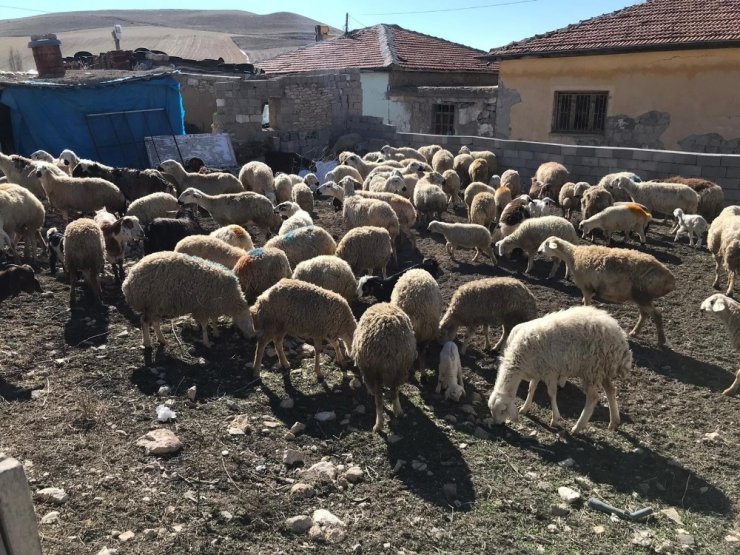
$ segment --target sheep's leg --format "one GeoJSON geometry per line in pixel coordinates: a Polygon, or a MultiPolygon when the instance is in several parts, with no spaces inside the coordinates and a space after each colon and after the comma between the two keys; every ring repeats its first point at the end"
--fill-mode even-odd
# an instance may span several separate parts
{"type": "Polygon", "coordinates": [[[436,394],[440,394],[441,392],[443,380],[442,381],[442,376],[440,373],[438,376],[438,380],[437,385],[435,391],[436,394]]]}
{"type": "Polygon", "coordinates": [[[730,387],[723,391],[722,395],[728,396],[734,394],[740,387],[740,370],[738,370],[734,381],[730,387]]]}
{"type": "Polygon", "coordinates": [[[658,310],[653,306],[651,304],[651,315],[656,327],[658,346],[663,347],[666,342],[663,326],[662,320],[662,316],[658,310]]]}
{"type": "Polygon", "coordinates": [[[496,351],[500,350],[503,347],[507,340],[510,332],[509,326],[505,323],[503,326],[503,331],[502,335],[499,340],[494,347],[493,350],[496,351]]]}
{"type": "Polygon", "coordinates": [[[383,265],[382,268],[382,273],[383,279],[386,279],[387,277],[387,265],[383,265]]]}
{"type": "Polygon", "coordinates": [[[463,342],[462,346],[460,350],[461,354],[465,354],[469,343],[471,338],[473,334],[473,330],[469,327],[466,327],[465,336],[464,334],[463,342]]]}
{"type": "Polygon", "coordinates": [[[528,394],[525,402],[519,410],[520,415],[526,414],[530,410],[537,387],[539,383],[539,379],[533,379],[529,381],[528,394]]]}
{"type": "Polygon", "coordinates": [[[548,279],[553,279],[556,275],[560,265],[560,261],[558,258],[554,258],[553,261],[552,268],[549,275],[548,274],[548,279]]]}
{"type": "Polygon", "coordinates": [[[525,274],[530,274],[532,271],[534,263],[534,257],[532,256],[527,255],[527,265],[525,270],[525,274]]]}
{"type": "Polygon", "coordinates": [[[480,256],[481,252],[479,248],[476,247],[475,250],[475,254],[472,259],[472,262],[476,262],[480,256]]]}
{"type": "Polygon", "coordinates": [[[612,430],[616,430],[619,426],[621,422],[616,394],[616,389],[610,379],[606,378],[602,383],[605,391],[608,403],[610,416],[609,429],[612,430]]]}
{"type": "Polygon", "coordinates": [[[700,249],[702,244],[702,238],[703,240],[702,234],[698,233],[697,236],[697,240],[695,244],[696,249],[700,249]]]}
{"type": "Polygon", "coordinates": [[[210,348],[214,345],[209,340],[208,334],[208,330],[209,318],[205,317],[206,318],[201,318],[197,319],[199,325],[200,325],[202,333],[202,342],[205,347],[210,348]]]}
{"type": "Polygon", "coordinates": [[[454,255],[455,249],[451,242],[447,242],[445,246],[448,253],[453,261],[455,260],[455,253],[454,255]]]}
{"type": "Polygon", "coordinates": [[[161,320],[157,319],[158,320],[153,320],[152,323],[154,327],[156,336],[158,340],[161,345],[165,345],[166,344],[166,340],[163,334],[161,327],[161,320]]]}
{"type": "Polygon", "coordinates": [[[401,406],[399,396],[399,388],[400,387],[396,386],[392,389],[393,401],[392,403],[394,416],[399,417],[403,417],[405,413],[404,412],[401,406]]]}
{"type": "Polygon", "coordinates": [[[258,379],[260,375],[261,366],[264,353],[266,347],[270,341],[270,337],[264,336],[259,339],[255,353],[255,356],[253,366],[253,376],[258,379]]]}
{"type": "Polygon", "coordinates": [[[486,350],[490,349],[490,340],[489,327],[486,323],[483,326],[483,332],[485,341],[484,344],[484,349],[486,350]]]}
{"type": "Polygon", "coordinates": [[[588,385],[586,393],[586,401],[582,412],[577,422],[570,431],[573,435],[583,430],[587,426],[595,407],[599,400],[599,393],[595,385],[588,385]]]}
{"type": "Polygon", "coordinates": [[[313,338],[315,353],[315,371],[318,382],[324,379],[324,376],[321,370],[320,361],[320,356],[323,350],[323,339],[320,337],[315,337],[313,338]]]}
{"type": "Polygon", "coordinates": [[[641,244],[644,245],[646,244],[646,236],[644,228],[637,230],[637,233],[641,244]]]}
{"type": "Polygon", "coordinates": [[[492,262],[492,264],[497,265],[497,259],[490,245],[488,245],[486,249],[486,254],[488,255],[492,262]]]}
{"type": "Polygon", "coordinates": [[[373,433],[379,433],[382,431],[384,423],[384,406],[382,394],[382,386],[379,381],[375,386],[373,390],[373,394],[375,398],[376,418],[376,422],[373,428],[373,433]]]}
{"type": "Polygon", "coordinates": [[[715,254],[714,256],[715,264],[715,279],[712,285],[713,288],[719,288],[720,274],[720,258],[719,256],[715,254]]]}
{"type": "Polygon", "coordinates": [[[70,308],[72,308],[75,303],[76,299],[75,293],[75,289],[77,277],[77,273],[74,267],[70,267],[69,272],[70,296],[70,308]]]}
{"type": "Polygon", "coordinates": [[[735,271],[729,271],[728,274],[728,287],[726,292],[726,296],[731,297],[732,297],[734,288],[735,276],[735,271]]]}
{"type": "Polygon", "coordinates": [[[143,346],[147,349],[151,349],[150,325],[148,321],[141,317],[142,342],[143,346]]]}
{"type": "Polygon", "coordinates": [[[284,339],[285,335],[282,335],[276,338],[275,338],[274,342],[280,363],[283,368],[287,370],[290,368],[290,364],[285,354],[284,349],[284,339]]]}
{"type": "Polygon", "coordinates": [[[583,290],[583,305],[586,306],[590,306],[591,304],[592,299],[595,293],[595,292],[588,290],[583,290]]]}
{"type": "Polygon", "coordinates": [[[557,379],[551,379],[546,382],[548,394],[550,399],[552,414],[550,425],[554,427],[560,424],[561,417],[557,403],[557,379]]]}
{"type": "Polygon", "coordinates": [[[629,334],[630,337],[635,337],[641,330],[644,324],[646,318],[649,314],[649,311],[647,307],[640,306],[639,309],[640,314],[638,320],[636,324],[629,334]]]}

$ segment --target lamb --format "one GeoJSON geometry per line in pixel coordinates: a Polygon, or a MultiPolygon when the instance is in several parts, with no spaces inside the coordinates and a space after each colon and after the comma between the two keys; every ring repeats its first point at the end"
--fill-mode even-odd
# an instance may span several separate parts
{"type": "Polygon", "coordinates": [[[488,173],[482,181],[487,182],[489,181],[493,174],[495,174],[498,168],[497,156],[492,151],[470,151],[468,147],[464,146],[460,148],[460,153],[466,153],[471,155],[475,159],[481,159],[485,161],[487,165],[488,173]]]}
{"type": "MultiPolygon", "coordinates": [[[[578,238],[574,226],[567,220],[558,216],[543,216],[545,217],[525,220],[514,232],[495,244],[499,256],[509,256],[513,250],[519,248],[524,252],[528,259],[525,273],[531,274],[534,264],[534,259],[542,242],[549,237],[554,236],[570,242],[577,242],[578,238]]],[[[552,279],[556,274],[560,264],[560,259],[554,257],[552,268],[547,279],[552,279]]],[[[566,279],[568,270],[566,266],[566,279]]]]}
{"type": "Polygon", "coordinates": [[[68,222],[70,210],[89,214],[104,207],[114,212],[125,213],[126,199],[119,189],[111,182],[98,178],[76,178],[57,174],[47,166],[42,166],[37,169],[36,174],[41,180],[45,192],[49,200],[50,205],[61,212],[64,219],[68,222]]]}
{"type": "Polygon", "coordinates": [[[554,216],[561,212],[554,200],[548,197],[546,197],[539,199],[534,199],[529,203],[528,208],[530,215],[534,218],[538,218],[549,215],[554,216]]]}
{"type": "Polygon", "coordinates": [[[611,237],[613,233],[618,231],[624,233],[626,240],[633,232],[639,236],[640,243],[644,245],[646,240],[645,232],[651,219],[651,214],[647,212],[639,205],[635,203],[627,203],[609,207],[595,215],[581,221],[578,228],[582,230],[584,236],[592,233],[594,229],[600,229],[606,237],[607,245],[611,244],[611,237]]]}
{"type": "Polygon", "coordinates": [[[399,418],[404,414],[398,396],[399,387],[408,380],[410,369],[416,356],[416,345],[412,324],[408,316],[398,307],[389,303],[379,303],[369,308],[362,316],[355,332],[352,344],[352,356],[363,377],[364,382],[369,392],[375,397],[376,419],[372,432],[381,433],[384,423],[383,386],[390,388],[394,415],[399,418]]]}
{"type": "Polygon", "coordinates": [[[393,289],[401,277],[407,272],[413,269],[421,269],[436,278],[439,273],[439,263],[433,258],[425,258],[421,263],[413,265],[397,273],[385,278],[374,276],[364,276],[358,281],[357,296],[362,297],[374,296],[379,302],[386,302],[390,301],[393,289]]]}
{"type": "Polygon", "coordinates": [[[486,350],[490,348],[489,333],[489,326],[503,326],[502,336],[492,350],[496,351],[505,344],[513,327],[520,323],[537,317],[537,304],[534,296],[524,284],[514,278],[500,277],[496,278],[486,278],[468,282],[458,288],[453,295],[447,310],[440,321],[440,341],[445,342],[454,340],[460,325],[467,328],[460,353],[465,354],[470,340],[476,327],[482,324],[486,350]]]}
{"type": "Polygon", "coordinates": [[[238,328],[249,338],[255,335],[248,305],[233,271],[219,264],[214,264],[201,258],[177,252],[160,252],[146,256],[131,268],[122,288],[126,300],[132,310],[140,315],[144,348],[151,349],[150,326],[154,326],[156,335],[161,345],[167,344],[161,329],[161,321],[165,316],[170,318],[191,314],[202,327],[202,343],[209,349],[212,345],[208,336],[208,323],[223,315],[230,316],[238,328]]]}
{"type": "Polygon", "coordinates": [[[179,205],[176,198],[171,194],[163,192],[158,192],[147,195],[132,202],[127,209],[126,215],[137,217],[143,226],[157,218],[163,218],[177,212],[179,205]]]}
{"type": "Polygon", "coordinates": [[[445,171],[449,169],[453,169],[454,163],[454,157],[451,152],[445,149],[441,149],[435,153],[432,159],[431,165],[433,170],[441,174],[445,171]]]}
{"type": "Polygon", "coordinates": [[[67,225],[64,236],[64,266],[69,276],[70,284],[70,309],[75,305],[75,291],[77,271],[81,272],[97,303],[102,304],[99,275],[104,270],[105,254],[105,246],[103,232],[93,219],[85,218],[80,218],[67,225]]]}
{"type": "Polygon", "coordinates": [[[699,204],[697,210],[707,221],[712,221],[722,211],[724,204],[724,193],[722,188],[715,183],[707,180],[695,178],[684,178],[679,176],[675,176],[661,180],[666,183],[677,183],[686,185],[692,188],[695,192],[699,194],[699,204]]]}
{"type": "Polygon", "coordinates": [[[539,251],[553,258],[557,257],[564,261],[574,282],[583,293],[583,305],[589,306],[594,295],[598,294],[600,298],[607,302],[619,303],[632,302],[638,305],[640,313],[639,319],[629,335],[634,338],[640,331],[647,317],[652,318],[656,326],[659,347],[665,345],[666,341],[660,313],[654,306],[653,301],[675,290],[675,278],[671,271],[651,255],[628,249],[620,249],[594,245],[578,246],[556,237],[550,237],[543,242],[539,251]]]}
{"type": "Polygon", "coordinates": [[[715,261],[715,279],[713,283],[714,288],[719,287],[719,273],[722,262],[722,243],[725,227],[737,227],[740,220],[734,217],[740,215],[740,206],[734,206],[725,207],[713,222],[709,228],[707,240],[707,246],[715,261]]]}
{"type": "Polygon", "coordinates": [[[481,182],[471,182],[466,188],[464,192],[464,201],[467,207],[468,213],[468,221],[470,221],[471,207],[475,196],[480,193],[485,192],[495,195],[496,189],[481,182]]]}
{"type": "MultiPolygon", "coordinates": [[[[476,195],[472,202],[469,217],[470,224],[478,224],[488,228],[497,220],[498,208],[496,201],[496,195],[488,192],[481,192],[476,195]]],[[[496,191],[498,193],[500,189],[496,191]]]]}
{"type": "Polygon", "coordinates": [[[145,254],[151,254],[158,251],[173,250],[178,242],[185,237],[198,234],[205,234],[205,232],[191,210],[186,208],[178,218],[156,218],[144,227],[144,250],[145,254]]]}
{"type": "Polygon", "coordinates": [[[614,430],[621,424],[614,380],[626,377],[632,366],[632,356],[626,336],[616,320],[606,312],[592,307],[572,307],[516,326],[510,336],[500,364],[494,388],[488,403],[494,423],[499,424],[508,419],[514,421],[518,418],[515,403],[517,389],[522,379],[529,379],[529,394],[518,414],[525,414],[531,406],[536,388],[540,380],[546,383],[551,403],[552,413],[551,426],[557,425],[561,420],[556,398],[559,379],[575,377],[580,378],[586,392],[586,401],[582,413],[570,432],[576,434],[585,429],[600,397],[598,387],[602,386],[608,399],[610,418],[609,429],[614,430]]]}
{"type": "Polygon", "coordinates": [[[257,225],[269,239],[272,233],[270,229],[279,223],[279,219],[274,213],[272,203],[264,196],[254,192],[246,192],[231,194],[210,195],[193,188],[189,188],[182,192],[177,201],[181,204],[195,204],[208,211],[216,223],[220,226],[231,224],[245,225],[251,223],[257,225]]]}
{"type": "Polygon", "coordinates": [[[112,168],[96,163],[90,164],[80,163],[73,169],[72,177],[100,178],[110,182],[117,186],[127,200],[131,202],[154,193],[169,193],[174,195],[175,189],[158,170],[142,170],[127,168],[112,168]]]}
{"type": "Polygon", "coordinates": [[[330,255],[334,254],[337,246],[335,241],[327,231],[320,227],[312,225],[298,228],[283,235],[276,236],[265,243],[265,247],[273,248],[277,248],[285,252],[292,268],[296,267],[298,263],[320,255],[330,255]]]}
{"type": "Polygon", "coordinates": [[[395,148],[385,144],[380,150],[384,156],[391,158],[401,156],[402,159],[415,159],[424,162],[428,162],[425,156],[419,153],[419,151],[410,147],[403,147],[395,148]]]}
{"type": "Polygon", "coordinates": [[[478,224],[448,223],[436,221],[431,221],[428,226],[428,231],[432,233],[440,233],[445,237],[446,243],[446,249],[449,254],[451,259],[455,261],[454,252],[456,248],[475,249],[476,252],[471,262],[476,262],[481,254],[487,254],[495,266],[498,263],[491,247],[491,234],[487,228],[478,224]]]}
{"type": "Polygon", "coordinates": [[[291,277],[292,270],[287,257],[281,249],[265,247],[251,250],[241,257],[234,267],[234,271],[238,278],[246,299],[251,303],[261,294],[282,279],[291,277]]]}
{"type": "Polygon", "coordinates": [[[36,278],[32,267],[28,265],[11,265],[0,271],[0,303],[6,299],[16,297],[22,292],[30,294],[42,291],[40,284],[36,278]]]}
{"type": "Polygon", "coordinates": [[[504,171],[500,178],[500,187],[508,187],[511,191],[512,197],[516,197],[520,195],[521,191],[521,180],[520,175],[517,170],[509,169],[504,171]]]}
{"type": "Polygon", "coordinates": [[[601,178],[597,186],[602,187],[609,191],[612,195],[615,202],[628,202],[632,200],[626,191],[617,189],[613,185],[613,183],[621,179],[630,179],[636,183],[642,182],[641,178],[632,172],[617,172],[608,174],[601,178]]]}
{"type": "Polygon", "coordinates": [[[143,230],[136,216],[125,216],[118,219],[104,208],[96,212],[94,220],[103,232],[106,254],[106,258],[111,265],[115,280],[120,283],[124,277],[123,264],[126,246],[129,242],[143,238],[143,230]]]}
{"type": "Polygon", "coordinates": [[[361,226],[348,231],[336,246],[336,255],[347,262],[356,274],[366,271],[372,275],[375,269],[381,269],[383,277],[387,276],[387,265],[392,255],[393,249],[391,238],[386,229],[378,227],[366,226],[361,226]]]}
{"type": "Polygon", "coordinates": [[[177,192],[181,193],[186,190],[192,188],[196,189],[208,195],[231,194],[244,192],[244,188],[240,180],[231,174],[224,172],[219,172],[207,174],[195,173],[186,172],[182,165],[178,162],[174,160],[165,160],[160,165],[160,170],[172,175],[177,184],[177,192]]]}
{"type": "Polygon", "coordinates": [[[22,235],[24,240],[24,256],[35,261],[37,257],[36,249],[38,240],[40,244],[44,244],[43,238],[39,234],[45,220],[45,212],[43,204],[30,190],[18,185],[6,183],[0,185],[0,229],[6,233],[10,241],[14,257],[18,256],[12,238],[17,234],[22,235]]]}
{"type": "Polygon", "coordinates": [[[283,221],[283,222],[277,235],[284,235],[289,232],[301,227],[313,225],[313,221],[309,213],[301,208],[298,203],[288,201],[280,204],[275,207],[274,211],[283,221]]]}
{"type": "Polygon", "coordinates": [[[254,245],[250,234],[242,227],[233,223],[232,225],[224,226],[210,233],[210,236],[218,239],[234,247],[240,248],[245,251],[249,251],[253,249],[254,245]]]}
{"type": "Polygon", "coordinates": [[[659,213],[667,216],[672,215],[675,208],[680,208],[687,214],[696,214],[700,196],[687,185],[649,182],[636,183],[629,178],[623,177],[612,182],[611,187],[618,190],[623,190],[628,193],[632,201],[643,205],[652,213],[659,213]]]}
{"type": "Polygon", "coordinates": [[[507,204],[501,213],[498,221],[502,237],[505,237],[511,234],[520,226],[522,222],[531,217],[529,207],[532,201],[527,195],[520,195],[507,204]]]}
{"type": "Polygon", "coordinates": [[[415,205],[420,223],[435,216],[437,219],[441,219],[441,214],[446,211],[448,201],[447,196],[442,188],[422,177],[417,184],[414,190],[413,197],[413,204],[415,205]]]}
{"type": "Polygon", "coordinates": [[[197,257],[220,264],[230,269],[234,268],[237,263],[246,253],[243,249],[232,246],[215,237],[204,235],[191,235],[180,240],[175,247],[174,251],[183,254],[197,257]]]}
{"type": "Polygon", "coordinates": [[[343,159],[340,154],[340,162],[344,165],[352,167],[358,171],[361,176],[360,182],[367,178],[370,172],[374,169],[381,166],[390,165],[385,162],[370,162],[362,160],[359,156],[353,153],[346,153],[343,159]]]}
{"type": "Polygon", "coordinates": [[[459,401],[461,397],[465,395],[464,383],[462,376],[462,367],[457,345],[452,341],[447,341],[443,347],[440,356],[436,393],[440,394],[443,388],[445,391],[444,398],[459,401]]]}
{"type": "MultiPolygon", "coordinates": [[[[730,335],[730,340],[736,352],[740,352],[740,303],[727,296],[717,293],[704,300],[701,305],[701,311],[715,314],[725,325],[730,335]]],[[[737,370],[735,379],[730,387],[723,391],[723,395],[728,396],[734,394],[740,387],[740,370],[737,370]]]]}
{"type": "Polygon", "coordinates": [[[488,168],[486,161],[482,159],[474,159],[470,165],[468,170],[470,182],[488,182],[491,173],[488,168]]]}
{"type": "MultiPolygon", "coordinates": [[[[46,236],[49,254],[49,260],[50,272],[53,276],[56,272],[56,263],[61,260],[63,266],[64,257],[64,236],[55,226],[47,230],[46,236]]],[[[66,272],[64,265],[62,269],[66,272]]]]}
{"type": "Polygon", "coordinates": [[[379,175],[368,184],[367,190],[373,192],[384,192],[400,194],[407,187],[402,174],[393,172],[392,174],[387,177],[381,176],[379,175]]]}
{"type": "Polygon", "coordinates": [[[323,339],[327,339],[334,348],[338,363],[342,364],[344,359],[339,339],[349,348],[356,328],[356,321],[345,298],[338,294],[310,283],[293,279],[283,279],[259,296],[252,308],[252,315],[259,338],[255,354],[253,370],[255,378],[259,378],[264,351],[269,342],[274,342],[281,366],[287,370],[290,366],[283,349],[283,339],[287,335],[313,338],[315,353],[314,367],[317,379],[322,381],[323,375],[320,365],[323,339]]]}
{"type": "Polygon", "coordinates": [[[470,182],[469,167],[475,159],[469,154],[463,153],[455,156],[453,160],[453,170],[458,174],[461,185],[467,186],[470,182]]]}
{"type": "Polygon", "coordinates": [[[355,299],[357,291],[357,281],[350,266],[345,260],[333,255],[321,255],[299,263],[293,271],[292,278],[310,283],[339,294],[349,302],[355,299]]]}
{"type": "Polygon", "coordinates": [[[303,182],[294,185],[291,194],[291,198],[293,202],[298,204],[302,210],[308,213],[314,212],[314,194],[309,185],[303,182]]]}
{"type": "Polygon", "coordinates": [[[556,162],[547,162],[540,165],[536,171],[534,179],[541,183],[549,190],[549,194],[554,198],[559,198],[560,189],[568,180],[569,172],[563,165],[556,162]]]}
{"type": "Polygon", "coordinates": [[[448,204],[452,204],[453,208],[461,204],[462,200],[460,196],[461,182],[459,175],[455,170],[446,170],[442,175],[444,181],[442,188],[447,196],[448,204]]]}
{"type": "Polygon", "coordinates": [[[443,148],[439,145],[433,144],[435,145],[426,145],[419,148],[418,150],[425,158],[427,163],[431,165],[434,155],[438,151],[443,148]]]}
{"type": "Polygon", "coordinates": [[[582,195],[590,186],[587,182],[581,182],[577,183],[567,182],[561,189],[558,199],[562,212],[563,217],[565,217],[569,220],[571,219],[573,210],[579,208],[582,195]]]}

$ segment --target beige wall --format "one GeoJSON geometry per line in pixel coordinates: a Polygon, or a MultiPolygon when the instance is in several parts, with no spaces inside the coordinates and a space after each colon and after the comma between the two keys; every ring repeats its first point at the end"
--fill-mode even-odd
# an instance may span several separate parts
{"type": "MultiPolygon", "coordinates": [[[[621,144],[616,146],[655,146],[659,148],[701,150],[702,140],[690,137],[696,135],[719,134],[725,142],[723,152],[732,152],[740,137],[740,49],[722,49],[638,53],[558,58],[507,60],[501,62],[497,133],[502,138],[582,144],[616,144],[607,137],[586,137],[551,133],[554,92],[559,91],[609,91],[607,118],[620,115],[635,118],[653,111],[670,116],[670,123],[659,135],[659,145],[621,144]]],[[[619,130],[619,120],[611,119],[612,126],[619,130]]],[[[640,137],[633,137],[633,142],[640,142],[640,137]]]]}

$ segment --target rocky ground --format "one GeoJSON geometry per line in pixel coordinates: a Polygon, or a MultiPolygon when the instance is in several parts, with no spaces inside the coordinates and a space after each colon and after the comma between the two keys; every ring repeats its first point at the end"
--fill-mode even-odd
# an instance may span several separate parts
{"type": "MultiPolygon", "coordinates": [[[[24,462],[34,495],[45,553],[337,553],[536,553],[733,552],[740,543],[737,422],[740,400],[719,395],[731,382],[738,360],[719,321],[699,314],[699,303],[710,294],[713,265],[707,252],[673,244],[665,226],[653,225],[646,250],[668,265],[677,276],[678,289],[657,303],[664,315],[670,349],[657,349],[652,325],[632,345],[636,364],[631,376],[618,385],[623,424],[618,432],[607,431],[608,411],[599,405],[586,434],[576,437],[548,426],[550,411],[544,388],[539,391],[532,414],[509,426],[488,427],[486,400],[496,376],[496,353],[482,351],[483,339],[478,335],[463,360],[467,397],[457,404],[434,394],[436,382],[431,371],[401,391],[405,418],[392,419],[387,434],[373,434],[374,406],[366,391],[331,371],[325,383],[316,383],[312,368],[312,348],[293,338],[287,346],[293,370],[283,377],[271,349],[261,384],[251,378],[248,368],[255,345],[224,324],[212,350],[199,344],[200,333],[185,321],[166,326],[167,346],[148,358],[140,347],[139,323],[112,282],[105,287],[106,309],[95,309],[89,303],[68,311],[68,285],[42,264],[43,295],[17,297],[0,305],[3,333],[0,343],[0,450],[24,462]],[[652,506],[653,515],[641,523],[620,520],[587,507],[590,496],[630,511],[652,506]],[[169,455],[146,454],[144,436],[166,432],[177,451],[169,455]],[[177,414],[169,423],[157,422],[160,404],[177,414]]],[[[419,230],[418,253],[402,247],[399,266],[435,255],[443,267],[439,282],[446,302],[458,285],[479,277],[515,275],[533,289],[542,313],[579,304],[579,293],[571,282],[545,280],[550,265],[538,260],[533,277],[522,275],[523,259],[505,260],[498,266],[470,263],[470,253],[460,253],[458,263],[449,260],[440,237],[419,230]]],[[[560,408],[569,428],[580,413],[585,396],[572,382],[559,395],[560,408]]],[[[343,233],[339,216],[322,203],[315,219],[338,237],[343,233]]],[[[628,329],[638,314],[633,306],[604,306],[628,329]]],[[[353,307],[358,317],[368,305],[357,301],[353,307]]],[[[332,368],[333,356],[324,355],[325,365],[332,368]]]]}

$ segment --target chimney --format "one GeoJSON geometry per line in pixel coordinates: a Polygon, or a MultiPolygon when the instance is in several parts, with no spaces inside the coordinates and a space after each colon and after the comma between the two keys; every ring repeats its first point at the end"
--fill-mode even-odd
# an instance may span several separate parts
{"type": "Polygon", "coordinates": [[[48,34],[46,35],[32,35],[28,47],[32,49],[37,70],[40,77],[64,77],[65,71],[60,47],[61,43],[57,38],[55,34],[48,34]]]}
{"type": "Polygon", "coordinates": [[[315,25],[315,41],[320,42],[328,38],[329,30],[328,26],[324,25],[315,25]]]}

